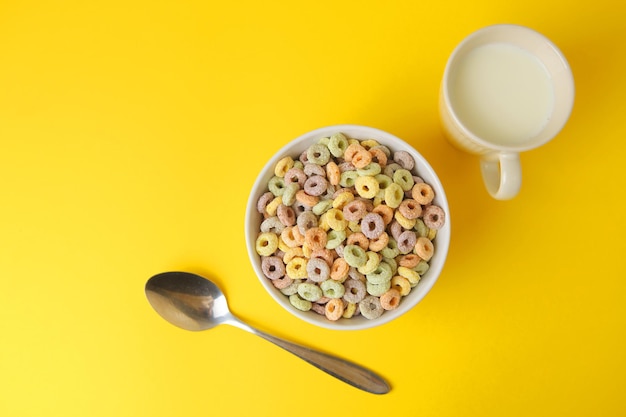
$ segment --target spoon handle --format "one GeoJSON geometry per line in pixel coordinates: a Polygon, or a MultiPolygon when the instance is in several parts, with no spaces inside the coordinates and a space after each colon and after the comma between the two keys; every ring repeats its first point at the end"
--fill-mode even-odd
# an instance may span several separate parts
{"type": "Polygon", "coordinates": [[[381,377],[369,370],[361,366],[343,359],[296,344],[263,332],[237,320],[237,323],[230,323],[259,336],[297,356],[321,370],[337,378],[342,381],[367,392],[377,394],[384,394],[390,392],[390,387],[381,377]]]}

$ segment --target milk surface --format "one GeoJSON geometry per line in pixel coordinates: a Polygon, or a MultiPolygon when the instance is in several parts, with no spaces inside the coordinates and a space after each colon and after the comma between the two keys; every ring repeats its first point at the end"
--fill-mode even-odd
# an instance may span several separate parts
{"type": "Polygon", "coordinates": [[[479,137],[492,143],[502,145],[512,145],[521,144],[533,137],[545,126],[552,113],[554,105],[554,89],[549,74],[543,65],[535,56],[516,46],[502,43],[481,46],[473,50],[463,57],[450,75],[449,91],[451,104],[461,123],[479,137]]]}

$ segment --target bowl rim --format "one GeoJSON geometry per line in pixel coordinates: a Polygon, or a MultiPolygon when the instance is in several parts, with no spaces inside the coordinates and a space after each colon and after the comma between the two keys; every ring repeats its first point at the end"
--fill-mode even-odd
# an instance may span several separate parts
{"type": "Polygon", "coordinates": [[[246,246],[250,262],[259,282],[275,301],[291,314],[310,324],[333,330],[361,330],[377,327],[400,317],[416,306],[430,291],[438,279],[446,262],[450,241],[450,212],[444,186],[434,170],[423,155],[404,140],[388,132],[369,126],[353,124],[338,124],[318,128],[307,132],[288,142],[272,155],[260,170],[249,193],[245,214],[245,230],[246,246]],[[300,311],[290,305],[289,299],[273,286],[263,273],[260,266],[260,259],[254,247],[258,233],[259,218],[256,207],[258,199],[267,187],[267,182],[273,175],[273,168],[280,159],[289,155],[295,158],[299,148],[309,141],[329,136],[338,132],[362,140],[368,138],[379,140],[384,144],[389,141],[394,142],[390,147],[392,151],[406,150],[415,158],[418,175],[423,176],[425,181],[435,188],[435,201],[446,213],[446,223],[438,232],[434,242],[436,250],[433,257],[436,261],[423,276],[419,283],[411,292],[409,302],[401,303],[397,309],[385,312],[381,317],[371,320],[358,317],[333,322],[316,313],[300,311]]]}

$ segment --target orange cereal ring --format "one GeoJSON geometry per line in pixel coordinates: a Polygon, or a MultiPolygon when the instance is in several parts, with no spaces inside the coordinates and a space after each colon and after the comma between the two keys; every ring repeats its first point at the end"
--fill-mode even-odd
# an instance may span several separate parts
{"type": "Polygon", "coordinates": [[[338,185],[339,183],[341,172],[338,166],[334,161],[330,161],[326,166],[326,172],[327,178],[331,185],[338,185]]]}
{"type": "Polygon", "coordinates": [[[325,304],[325,314],[326,318],[332,321],[339,320],[342,316],[344,312],[344,307],[343,300],[339,298],[334,298],[336,299],[332,299],[325,304]]]}
{"type": "Polygon", "coordinates": [[[369,246],[369,250],[377,252],[379,252],[386,247],[389,241],[389,237],[387,233],[383,232],[381,235],[376,238],[372,239],[370,239],[369,246]]]}
{"type": "Polygon", "coordinates": [[[394,209],[384,204],[381,204],[373,208],[372,212],[379,214],[382,218],[385,225],[389,225],[392,221],[394,217],[394,209]]]}
{"type": "Polygon", "coordinates": [[[347,263],[344,258],[336,258],[333,263],[330,272],[330,278],[337,281],[343,281],[348,275],[350,267],[347,263]]]}
{"type": "Polygon", "coordinates": [[[383,169],[386,165],[388,160],[387,156],[381,148],[372,148],[368,150],[372,156],[372,161],[378,163],[383,169]]]}
{"type": "Polygon", "coordinates": [[[428,261],[433,255],[434,251],[434,247],[432,242],[426,237],[419,237],[415,245],[415,253],[423,259],[424,261],[428,261]]]}
{"type": "Polygon", "coordinates": [[[417,265],[421,259],[417,254],[407,254],[400,257],[398,264],[401,266],[409,268],[413,268],[417,266],[417,265]]]}
{"type": "Polygon", "coordinates": [[[422,213],[422,207],[416,200],[412,199],[404,199],[398,208],[399,212],[406,218],[410,220],[418,218],[422,213]]]}
{"type": "Polygon", "coordinates": [[[413,186],[411,191],[411,195],[413,199],[419,203],[419,204],[424,205],[430,204],[434,197],[434,192],[431,186],[425,183],[418,183],[413,186]]]}
{"type": "Polygon", "coordinates": [[[401,295],[399,291],[395,288],[391,288],[380,296],[380,303],[384,310],[392,310],[398,307],[401,299],[401,295]]]}
{"type": "Polygon", "coordinates": [[[363,149],[356,152],[351,161],[354,166],[358,169],[363,168],[369,164],[370,164],[372,160],[372,156],[370,152],[364,149],[363,149]]]}
{"type": "Polygon", "coordinates": [[[327,234],[322,228],[318,227],[313,227],[306,230],[305,235],[305,244],[313,251],[323,249],[325,248],[327,241],[327,234]]]}
{"type": "Polygon", "coordinates": [[[307,194],[304,190],[300,190],[296,192],[296,200],[301,203],[309,207],[313,207],[314,206],[319,202],[319,197],[307,194]]]}
{"type": "Polygon", "coordinates": [[[292,284],[294,282],[293,279],[286,275],[282,277],[274,280],[269,281],[278,289],[282,289],[286,288],[292,284]]]}
{"type": "Polygon", "coordinates": [[[321,249],[317,249],[312,251],[310,255],[311,259],[315,258],[319,258],[324,260],[329,266],[329,267],[333,265],[334,258],[333,253],[335,253],[325,248],[321,249]]]}
{"type": "Polygon", "coordinates": [[[359,143],[355,142],[354,142],[347,147],[344,153],[344,160],[347,162],[351,162],[354,156],[357,152],[361,150],[366,150],[359,143]]]}
{"type": "Polygon", "coordinates": [[[350,245],[356,245],[360,247],[364,250],[367,251],[369,246],[369,241],[367,237],[362,233],[360,232],[350,234],[347,238],[347,244],[350,245]]]}

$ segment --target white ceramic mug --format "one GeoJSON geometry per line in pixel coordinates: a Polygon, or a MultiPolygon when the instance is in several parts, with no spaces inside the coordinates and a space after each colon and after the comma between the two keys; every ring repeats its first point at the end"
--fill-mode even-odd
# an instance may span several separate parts
{"type": "Polygon", "coordinates": [[[445,69],[440,93],[439,108],[444,133],[451,143],[462,150],[479,156],[483,179],[488,192],[495,198],[501,200],[513,198],[520,190],[522,177],[519,153],[533,149],[546,143],[558,134],[569,118],[574,103],[574,80],[569,64],[558,48],[549,40],[538,32],[523,26],[503,24],[485,27],[471,34],[458,45],[450,56],[445,69]]]}

